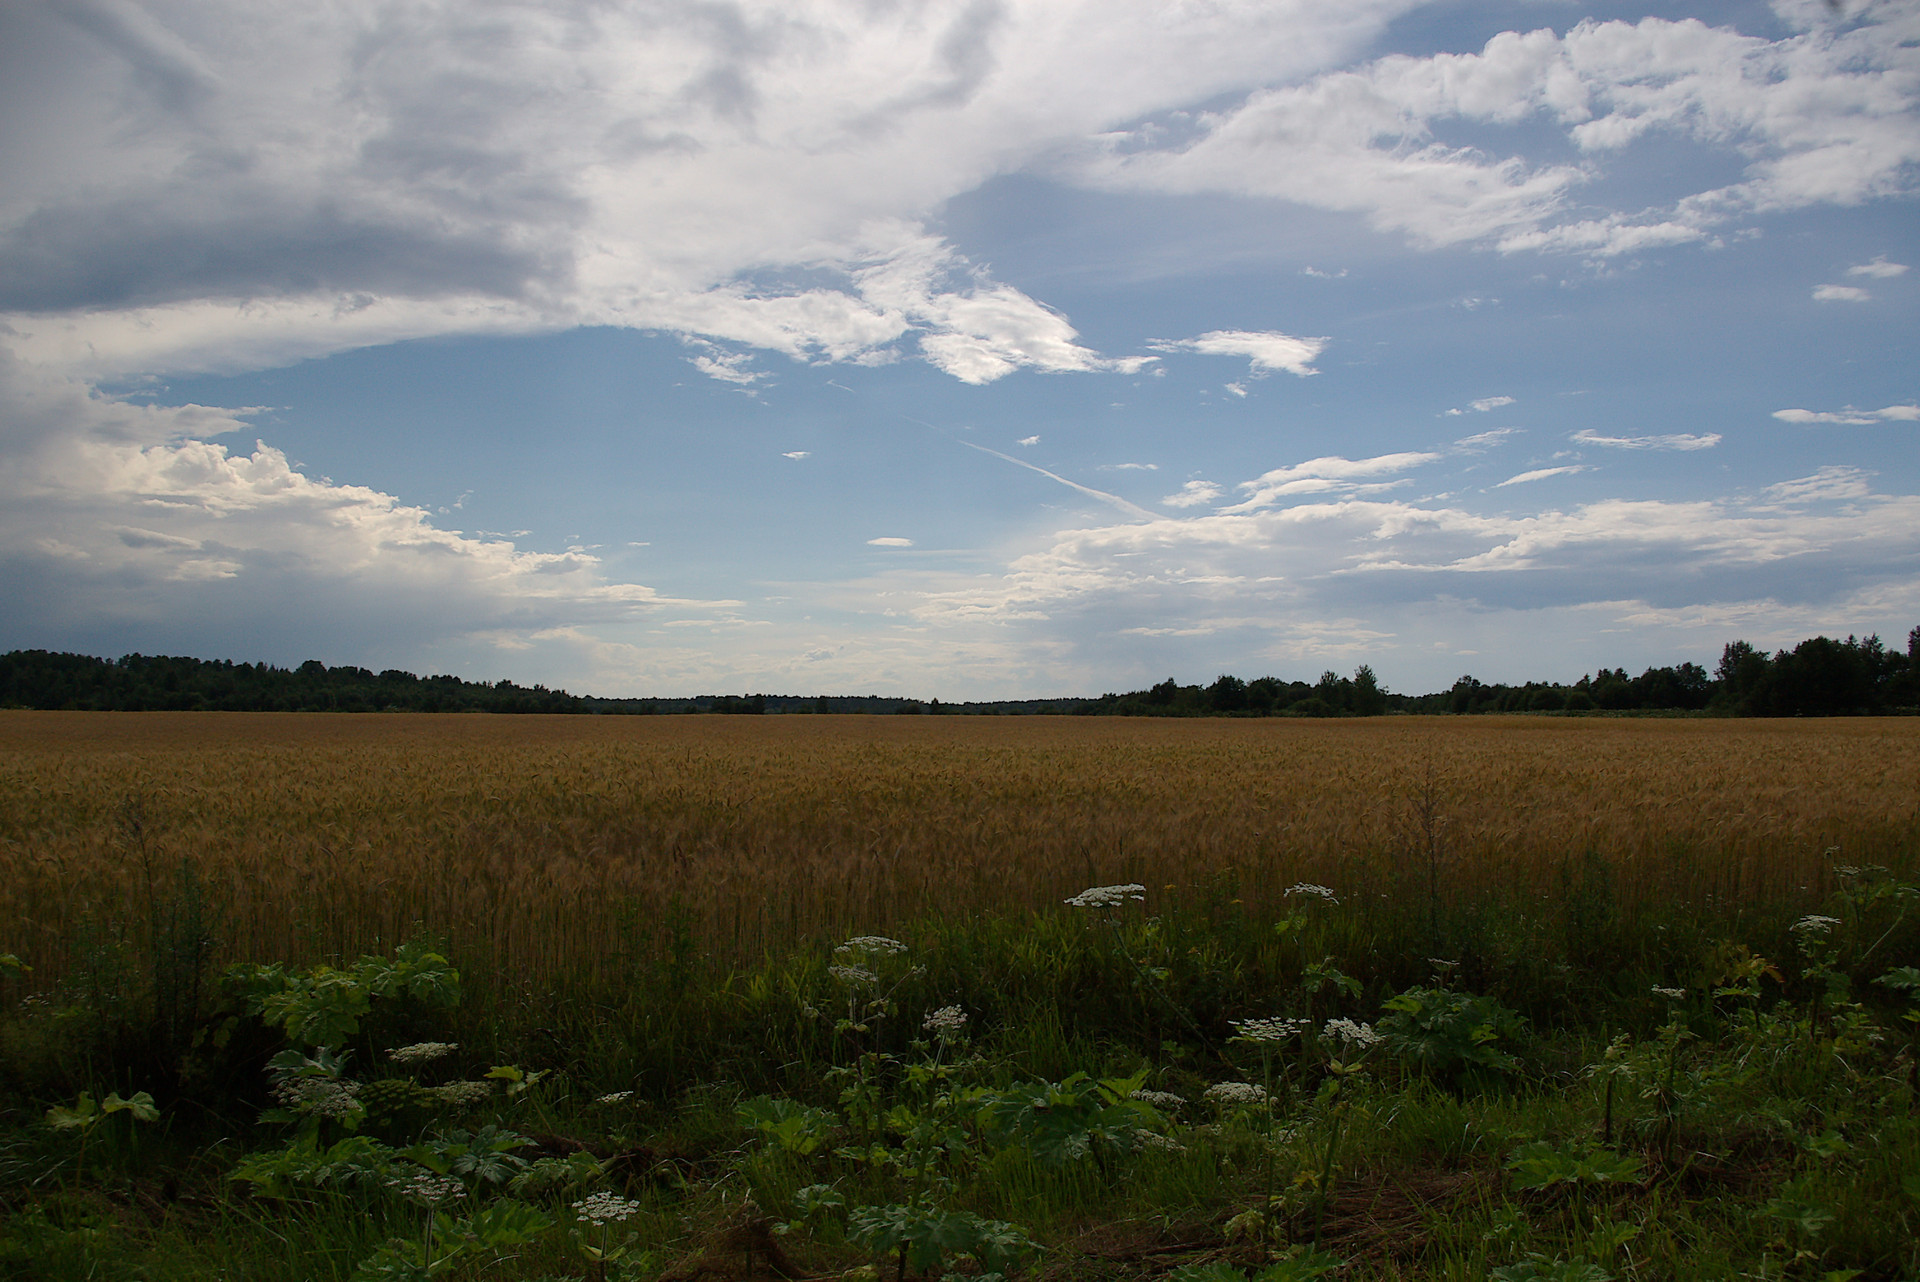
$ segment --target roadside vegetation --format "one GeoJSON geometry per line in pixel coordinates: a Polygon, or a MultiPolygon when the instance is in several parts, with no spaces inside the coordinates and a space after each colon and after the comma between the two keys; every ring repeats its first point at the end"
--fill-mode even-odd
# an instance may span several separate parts
{"type": "Polygon", "coordinates": [[[0,1279],[892,1279],[1096,1280],[1910,1278],[1920,1271],[1920,1121],[1914,1090],[1920,987],[1912,722],[986,722],[813,718],[763,722],[546,719],[167,719],[0,715],[0,1082],[0,1279]]]}

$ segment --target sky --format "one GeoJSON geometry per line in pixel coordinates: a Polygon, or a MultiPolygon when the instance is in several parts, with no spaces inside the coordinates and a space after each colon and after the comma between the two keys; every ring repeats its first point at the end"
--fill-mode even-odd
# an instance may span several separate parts
{"type": "Polygon", "coordinates": [[[0,647],[410,669],[619,696],[744,692],[1018,699],[1370,667],[1398,692],[1718,659],[1723,644],[1877,633],[1902,648],[1920,610],[1920,1],[1097,0],[15,0],[0,16],[0,647]]]}

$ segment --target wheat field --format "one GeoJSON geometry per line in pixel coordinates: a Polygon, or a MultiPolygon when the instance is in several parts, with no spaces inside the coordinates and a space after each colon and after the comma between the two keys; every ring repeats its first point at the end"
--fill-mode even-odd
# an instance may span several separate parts
{"type": "Polygon", "coordinates": [[[74,939],[114,935],[131,945],[187,865],[207,901],[223,959],[314,961],[384,947],[424,925],[515,976],[591,975],[605,958],[676,934],[712,960],[745,962],[814,940],[921,920],[1049,909],[1085,885],[1140,881],[1165,905],[1228,886],[1249,911],[1276,910],[1284,887],[1305,880],[1380,899],[1417,885],[1438,896],[1553,896],[1570,859],[1600,856],[1614,872],[1623,911],[1645,903],[1814,905],[1831,887],[1834,864],[1911,864],[1920,791],[1920,720],[1750,721],[1393,718],[1343,721],[906,717],[542,717],[0,712],[0,948],[32,961],[45,984],[74,964],[74,939]]]}

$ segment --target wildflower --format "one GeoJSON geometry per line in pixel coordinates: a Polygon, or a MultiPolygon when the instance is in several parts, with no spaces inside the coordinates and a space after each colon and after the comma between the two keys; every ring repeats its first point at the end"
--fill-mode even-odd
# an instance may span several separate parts
{"type": "Polygon", "coordinates": [[[1653,994],[1670,1000],[1679,1001],[1685,998],[1687,990],[1683,988],[1678,988],[1655,986],[1650,990],[1653,994]]]}
{"type": "Polygon", "coordinates": [[[1335,893],[1328,887],[1321,885],[1309,883],[1297,883],[1283,892],[1283,897],[1290,897],[1298,894],[1316,897],[1333,904],[1338,904],[1339,900],[1335,893]]]}
{"type": "Polygon", "coordinates": [[[1185,1152],[1184,1147],[1172,1138],[1143,1128],[1136,1128],[1133,1133],[1133,1140],[1136,1147],[1145,1150],[1168,1152],[1185,1152]]]}
{"type": "Polygon", "coordinates": [[[492,1093],[492,1083],[487,1081],[464,1080],[447,1083],[433,1089],[433,1093],[444,1103],[457,1106],[469,1106],[486,1100],[492,1093]]]}
{"type": "Polygon", "coordinates": [[[571,1208],[579,1219],[603,1228],[607,1223],[618,1223],[626,1221],[642,1209],[639,1203],[610,1193],[599,1192],[571,1204],[571,1208]]]}
{"type": "Polygon", "coordinates": [[[1249,1106],[1261,1104],[1266,1100],[1266,1090],[1260,1085],[1242,1082],[1223,1082],[1210,1087],[1204,1093],[1204,1098],[1220,1107],[1249,1106]]]}
{"type": "Polygon", "coordinates": [[[967,1012],[958,1005],[949,1005],[933,1011],[923,1020],[923,1028],[945,1041],[962,1035],[969,1018],[967,1012]]]}
{"type": "Polygon", "coordinates": [[[1146,1089],[1138,1089],[1130,1093],[1130,1098],[1142,1101],[1161,1111],[1170,1111],[1178,1108],[1186,1102],[1183,1097],[1173,1093],[1146,1089]]]}
{"type": "Polygon", "coordinates": [[[1425,960],[1439,971],[1446,971],[1455,968],[1461,964],[1457,961],[1430,957],[1425,960]]]}
{"type": "Polygon", "coordinates": [[[387,1179],[387,1186],[397,1191],[402,1198],[431,1209],[467,1197],[467,1190],[461,1183],[429,1171],[422,1171],[410,1177],[387,1179]]]}
{"type": "Polygon", "coordinates": [[[389,1059],[396,1064],[408,1064],[426,1062],[445,1057],[458,1049],[458,1043],[434,1042],[423,1042],[392,1049],[388,1053],[389,1059]]]}
{"type": "Polygon", "coordinates": [[[836,965],[828,967],[830,976],[838,982],[851,987],[871,986],[879,984],[879,977],[877,973],[863,966],[851,966],[836,965]]]}
{"type": "Polygon", "coordinates": [[[1136,883],[1131,884],[1091,887],[1064,901],[1067,905],[1079,908],[1110,908],[1121,907],[1129,900],[1144,902],[1145,885],[1136,883]]]}
{"type": "Polygon", "coordinates": [[[1369,1024],[1359,1023],[1347,1018],[1338,1018],[1327,1021],[1322,1034],[1329,1039],[1339,1040],[1350,1050],[1356,1049],[1365,1050],[1379,1043],[1383,1039],[1369,1024]]]}
{"type": "Polygon", "coordinates": [[[1823,934],[1840,924],[1837,918],[1821,915],[1807,915],[1794,924],[1790,929],[1795,932],[1818,934],[1823,934]]]}
{"type": "Polygon", "coordinates": [[[1294,1020],[1273,1018],[1230,1021],[1237,1032],[1237,1039],[1252,1042],[1279,1042],[1289,1040],[1303,1031],[1308,1022],[1303,1019],[1294,1020]]]}
{"type": "Polygon", "coordinates": [[[631,1090],[625,1090],[604,1094],[596,1098],[598,1103],[612,1105],[624,1102],[635,1093],[631,1090]]]}
{"type": "Polygon", "coordinates": [[[857,953],[865,957],[882,957],[902,954],[908,951],[905,944],[897,940],[876,936],[853,937],[835,948],[835,953],[857,953]]]}
{"type": "Polygon", "coordinates": [[[342,1119],[351,1117],[363,1111],[358,1097],[359,1087],[357,1083],[341,1079],[322,1077],[293,1077],[278,1083],[273,1091],[283,1103],[296,1111],[320,1117],[342,1119]]]}

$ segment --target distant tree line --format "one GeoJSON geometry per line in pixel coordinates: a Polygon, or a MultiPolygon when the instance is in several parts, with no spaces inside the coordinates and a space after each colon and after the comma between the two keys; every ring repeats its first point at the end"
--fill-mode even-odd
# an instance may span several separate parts
{"type": "Polygon", "coordinates": [[[560,713],[585,711],[582,699],[541,686],[521,687],[509,681],[471,682],[452,676],[419,677],[396,669],[378,673],[352,666],[329,667],[312,659],[291,670],[264,664],[133,654],[114,660],[39,650],[23,650],[0,655],[0,706],[16,708],[135,711],[382,711],[560,713]]]}
{"type": "Polygon", "coordinates": [[[1313,684],[1267,676],[1248,681],[1225,673],[1207,685],[1181,685],[1171,678],[1142,691],[1073,698],[948,703],[890,696],[707,695],[685,698],[607,699],[499,681],[491,683],[307,662],[297,668],[133,654],[114,660],[31,649],[0,655],[0,707],[85,710],[396,711],[602,714],[828,714],[1234,716],[1356,717],[1389,714],[1587,713],[1755,716],[1829,716],[1920,712],[1920,626],[1910,631],[1905,652],[1888,649],[1877,635],[1840,641],[1818,636],[1770,655],[1741,640],[1727,645],[1713,674],[1694,663],[1649,668],[1637,676],[1606,667],[1571,683],[1486,684],[1465,675],[1444,691],[1419,696],[1390,693],[1365,664],[1347,678],[1328,670],[1313,684]]]}
{"type": "Polygon", "coordinates": [[[1770,655],[1741,640],[1727,645],[1713,674],[1693,663],[1651,668],[1631,678],[1625,669],[1604,669],[1571,683],[1484,684],[1469,674],[1445,691],[1420,696],[1384,692],[1371,669],[1363,665],[1348,679],[1329,670],[1315,684],[1264,677],[1249,682],[1225,674],[1206,686],[1180,686],[1170,679],[1145,691],[1106,695],[1077,710],[1085,714],[1168,716],[1366,716],[1387,713],[1432,714],[1551,713],[1697,713],[1736,716],[1826,716],[1920,712],[1920,626],[1910,631],[1905,653],[1888,649],[1877,636],[1839,641],[1820,636],[1770,655]]]}

